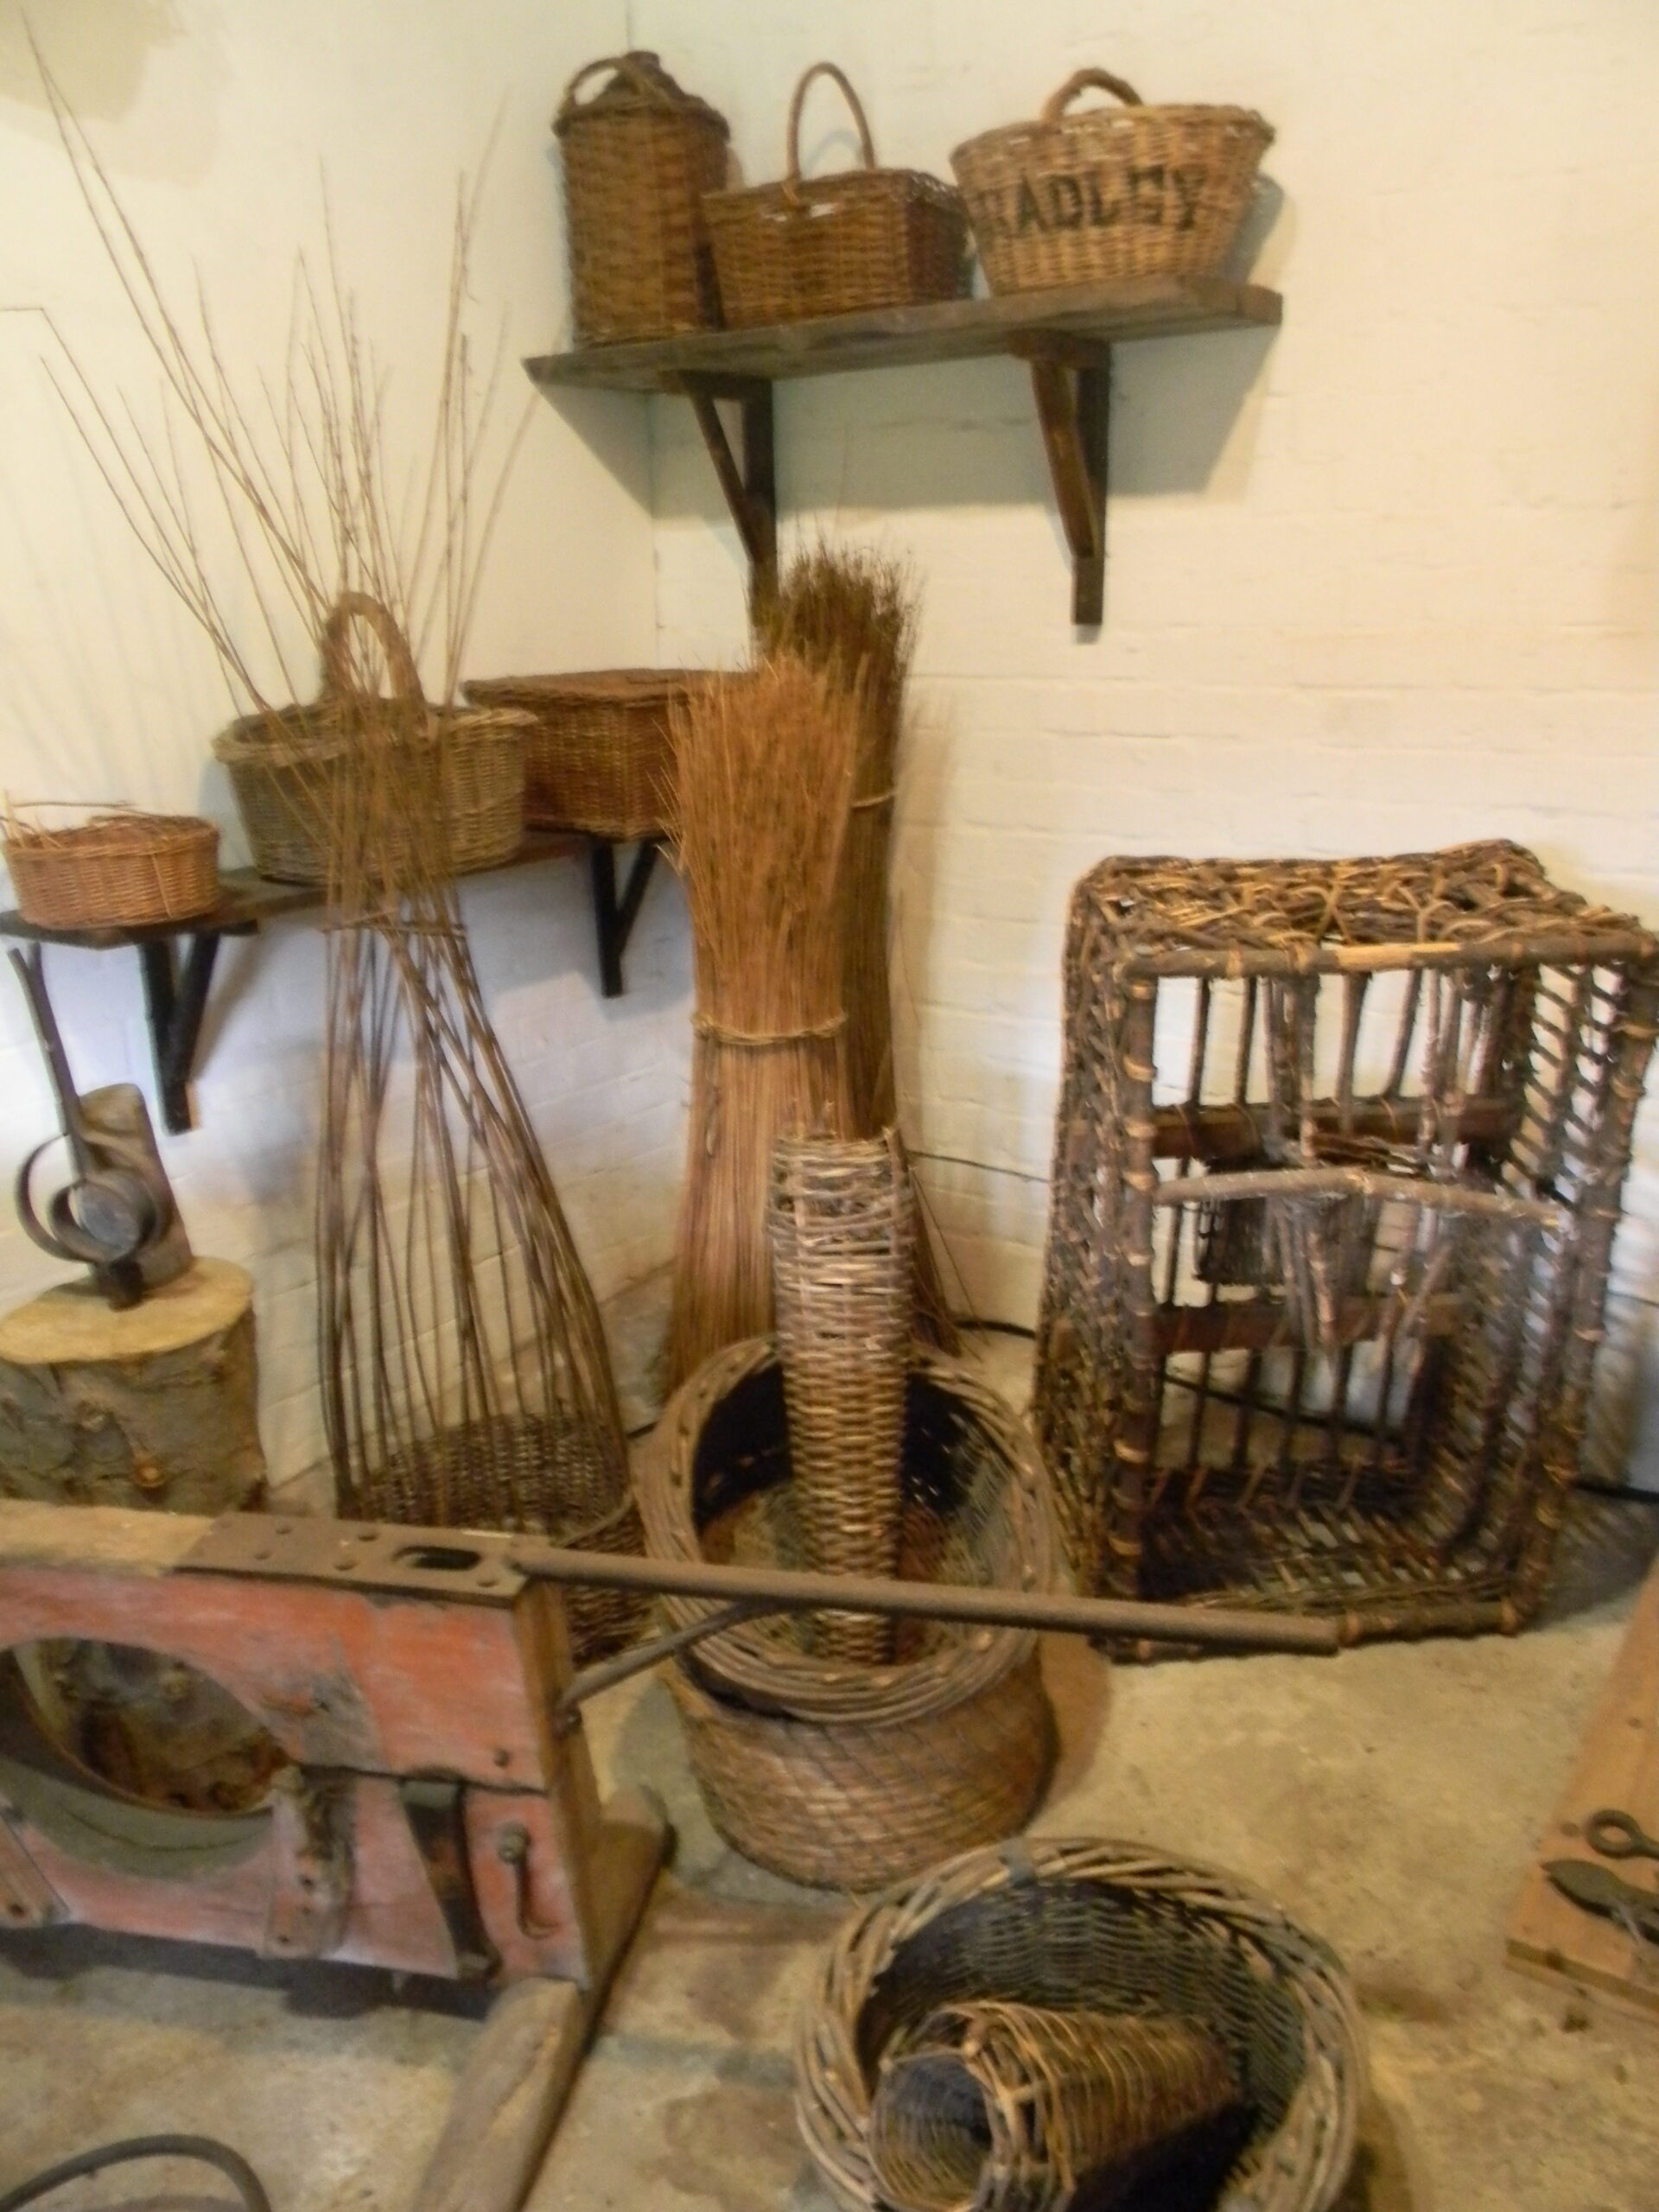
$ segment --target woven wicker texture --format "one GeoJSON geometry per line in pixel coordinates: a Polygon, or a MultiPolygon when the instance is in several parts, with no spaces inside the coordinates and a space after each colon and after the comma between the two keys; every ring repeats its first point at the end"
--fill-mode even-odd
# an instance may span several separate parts
{"type": "Polygon", "coordinates": [[[879,168],[864,111],[846,75],[832,63],[818,61],[803,73],[791,99],[787,130],[787,172],[782,182],[709,194],[704,202],[724,319],[733,327],[776,323],[956,297],[967,288],[966,218],[960,194],[938,179],[920,172],[879,168]],[[801,177],[799,126],[807,91],[818,77],[828,77],[840,88],[855,118],[863,168],[810,181],[801,177]]]}
{"type": "Polygon", "coordinates": [[[1152,1599],[1296,1606],[1341,1614],[1350,1636],[1517,1627],[1540,1603],[1580,1452],[1631,1131],[1659,1016],[1659,947],[1638,924],[1554,888],[1530,853],[1493,842],[1427,855],[1334,863],[1107,861],[1074,893],[1066,950],[1066,1046],[1037,1359],[1036,1418],[1079,1577],[1089,1588],[1152,1599]]]}
{"type": "Polygon", "coordinates": [[[1327,2212],[1340,2194],[1352,2161],[1364,2075],[1357,2008],[1340,1962],[1265,1896],[1233,1878],[1120,1841],[1039,1840],[967,1853],[871,1902],[842,1925],[798,2021],[796,2047],[797,2120],[826,2183],[849,2212],[872,2212],[888,2202],[872,2172],[868,2126],[886,2053],[903,2047],[941,2006],[998,2002],[1062,2011],[1091,2009],[1179,2016],[1202,2024],[1224,2050],[1252,2119],[1251,2133],[1214,2203],[1217,2212],[1327,2212]]]}
{"type": "Polygon", "coordinates": [[[659,337],[714,325],[720,319],[702,198],[725,183],[728,126],[713,107],[681,90],[652,52],[637,51],[590,63],[572,79],[554,123],[563,156],[573,316],[578,342],[587,344],[659,337]],[[609,79],[596,94],[577,98],[585,84],[606,71],[609,79]]]}
{"type": "MultiPolygon", "coordinates": [[[[607,1435],[572,1422],[529,1418],[499,1418],[454,1427],[415,1444],[358,1478],[350,1503],[353,1512],[369,1519],[418,1526],[502,1529],[543,1534],[563,1547],[635,1554],[644,1548],[638,1508],[631,1493],[618,1500],[613,1448],[607,1435]]],[[[644,1624],[650,1602],[642,1593],[572,1586],[563,1592],[574,1654],[580,1662],[595,1658],[631,1640],[644,1624]]]]}
{"type": "MultiPolygon", "coordinates": [[[[769,1224],[778,1329],[788,1414],[792,1484],[809,1568],[820,1572],[892,1576],[899,1564],[902,1504],[899,1466],[905,1427],[906,1368],[912,1336],[914,1213],[909,1173],[892,1135],[884,1139],[848,1141],[782,1139],[774,1153],[769,1224]]],[[[823,1656],[880,1664],[892,1656],[892,1624],[867,1616],[824,1614],[816,1622],[816,1646],[823,1656]]]]}
{"type": "MultiPolygon", "coordinates": [[[[1046,1478],[1027,1430],[1003,1402],[965,1366],[912,1347],[906,1402],[899,1572],[906,1579],[1044,1590],[1054,1586],[1055,1556],[1046,1478]]],[[[671,1402],[640,1456],[636,1483],[649,1552],[658,1557],[797,1567],[807,1564],[805,1538],[791,1473],[782,1374],[775,1345],[760,1339],[716,1355],[671,1402]]],[[[688,1658],[688,1671],[720,1694],[761,1710],[829,1724],[919,1719],[992,1687],[1034,1648],[1028,1631],[906,1621],[897,1625],[889,1665],[855,1666],[822,1653],[814,1616],[766,1616],[706,1638],[688,1658]]],[[[677,1628],[704,1617],[706,1606],[671,1596],[660,1601],[665,1618],[677,1628]]]]}
{"type": "MultiPolygon", "coordinates": [[[[257,871],[270,880],[306,884],[328,882],[331,825],[338,817],[363,741],[408,747],[411,774],[420,775],[435,747],[448,866],[457,874],[493,867],[512,857],[524,840],[525,743],[535,725],[518,711],[435,709],[425,702],[409,651],[386,610],[362,594],[350,594],[332,611],[321,645],[323,682],[313,703],[267,709],[240,718],[214,741],[214,754],[226,767],[257,871]],[[395,702],[364,702],[347,644],[354,623],[370,626],[384,652],[395,702]]],[[[411,836],[389,843],[383,861],[388,880],[396,881],[410,864],[411,836]]]]}
{"type": "Polygon", "coordinates": [[[683,1667],[671,1670],[671,1685],[685,1729],[693,1772],[715,1828],[742,1856],[803,1885],[861,1891],[913,1874],[940,1856],[1015,1834],[1036,1810],[1052,1764],[1054,1732],[1034,1649],[982,1688],[914,1719],[822,1725],[757,1711],[710,1694],[683,1667]]]}
{"type": "Polygon", "coordinates": [[[992,130],[957,147],[951,156],[991,290],[1000,293],[1160,275],[1205,275],[1220,269],[1249,206],[1257,168],[1274,134],[1259,114],[1228,106],[1145,105],[1125,81],[1100,68],[1081,68],[1049,99],[1039,120],[992,130]],[[1110,93],[1123,106],[1067,113],[1074,99],[1090,87],[1110,93]]]}
{"type": "Polygon", "coordinates": [[[3,850],[22,917],[42,928],[120,927],[193,918],[211,910],[218,899],[218,830],[199,817],[152,815],[126,809],[104,810],[77,823],[54,828],[37,817],[57,807],[54,802],[41,802],[6,813],[3,850]]]}
{"type": "Polygon", "coordinates": [[[568,829],[621,841],[671,834],[674,830],[672,711],[711,680],[699,671],[623,670],[480,680],[464,686],[465,696],[474,707],[520,711],[532,717],[525,747],[524,818],[534,826],[568,829]]]}
{"type": "Polygon", "coordinates": [[[885,2202],[907,2212],[1060,2212],[1079,2199],[1098,2208],[1191,2159],[1201,2133],[1215,2144],[1217,2165],[1233,2148],[1235,2130],[1217,2126],[1241,2105],[1230,2056],[1214,2036],[1196,2022],[1174,2017],[1071,2011],[982,2000],[941,2007],[883,2056],[868,2130],[869,2159],[885,2202]]]}

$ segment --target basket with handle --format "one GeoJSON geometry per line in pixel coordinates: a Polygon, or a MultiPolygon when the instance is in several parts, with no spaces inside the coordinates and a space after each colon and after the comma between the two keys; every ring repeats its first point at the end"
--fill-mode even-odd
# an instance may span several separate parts
{"type": "Polygon", "coordinates": [[[329,826],[354,754],[365,741],[409,747],[410,760],[430,769],[433,747],[450,862],[456,874],[489,868],[512,857],[524,840],[525,741],[532,725],[529,715],[503,709],[435,709],[426,703],[408,644],[388,609],[365,593],[347,592],[330,612],[320,644],[322,673],[318,697],[308,704],[264,709],[240,718],[214,740],[214,755],[226,766],[257,872],[273,880],[322,885],[329,875],[329,826]],[[393,696],[373,698],[352,639],[356,623],[365,623],[378,644],[393,696]]]}
{"type": "Polygon", "coordinates": [[[1125,80],[1100,67],[1080,68],[1051,96],[1036,121],[995,128],[957,146],[950,156],[991,291],[1002,293],[1155,276],[1213,274],[1226,257],[1249,206],[1259,164],[1274,133],[1254,111],[1224,105],[1147,105],[1125,80]],[[1079,95],[1092,88],[1111,94],[1122,105],[1070,112],[1079,95]]]}
{"type": "Polygon", "coordinates": [[[156,815],[123,806],[101,809],[79,822],[54,828],[38,817],[73,807],[75,803],[45,801],[6,809],[3,849],[22,919],[39,928],[130,927],[195,918],[211,910],[218,901],[218,830],[211,822],[195,817],[156,815]]]}
{"type": "Polygon", "coordinates": [[[715,109],[680,88],[653,53],[641,50],[590,62],[573,78],[553,123],[563,158],[573,314],[578,343],[590,344],[650,339],[712,326],[720,320],[702,196],[725,183],[728,128],[715,109]],[[580,100],[582,86],[607,70],[610,79],[596,95],[580,100]]]}
{"type": "Polygon", "coordinates": [[[724,319],[732,327],[778,323],[947,299],[959,296],[967,286],[966,219],[961,194],[923,171],[878,168],[868,120],[849,79],[835,64],[821,60],[805,70],[795,89],[787,121],[787,172],[781,182],[708,194],[704,200],[724,319]],[[856,124],[862,168],[807,181],[800,172],[799,130],[807,91],[820,75],[831,79],[844,95],[856,124]]]}

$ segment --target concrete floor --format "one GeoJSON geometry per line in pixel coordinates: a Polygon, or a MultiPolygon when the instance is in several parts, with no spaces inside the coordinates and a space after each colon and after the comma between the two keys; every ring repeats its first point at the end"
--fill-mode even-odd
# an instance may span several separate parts
{"type": "MultiPolygon", "coordinates": [[[[1505,1969],[1501,1933],[1517,1882],[1563,1780],[1659,1533],[1659,1510],[1586,1503],[1573,1524],[1551,1619],[1517,1640],[1373,1646],[1331,1661],[1250,1658],[1111,1670],[1083,1644],[1057,1640],[1045,1654],[1064,1750],[1041,1829],[1133,1837],[1227,1866],[1268,1886],[1340,1950],[1356,1978],[1368,2023],[1374,2093],[1346,2212],[1650,2212],[1659,2202],[1659,2027],[1565,1999],[1505,1969]]],[[[150,1949],[73,1932],[0,1944],[0,2188],[76,2148],[122,2133],[179,2127],[226,2137],[259,2168],[277,2212],[392,2212],[407,2206],[478,2026],[465,2009],[418,2010],[394,1999],[384,1979],[340,1969],[277,1974],[238,1959],[150,1949]]],[[[603,1777],[651,1783],[668,1802],[680,1840],[531,2202],[537,2212],[829,2212],[793,2129],[789,2050],[792,2016],[841,1906],[757,1873],[717,1841],[697,1804],[665,1689],[648,1680],[611,1694],[592,1709],[591,1738],[603,1777]]],[[[229,2193],[199,2170],[153,2166],[62,2192],[53,2207],[207,2212],[229,2193]]]]}

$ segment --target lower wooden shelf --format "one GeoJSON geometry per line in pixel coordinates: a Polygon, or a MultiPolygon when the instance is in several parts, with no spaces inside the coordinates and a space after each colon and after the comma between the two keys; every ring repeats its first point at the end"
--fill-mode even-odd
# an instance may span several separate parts
{"type": "MultiPolygon", "coordinates": [[[[219,900],[211,911],[187,920],[124,927],[53,928],[29,922],[16,911],[0,912],[0,937],[97,950],[131,947],[138,952],[156,1078],[156,1101],[164,1128],[176,1135],[195,1126],[189,1093],[197,1063],[202,1023],[221,940],[257,934],[267,922],[318,910],[326,903],[321,887],[274,882],[247,868],[222,874],[219,900]]],[[[621,893],[618,892],[613,842],[568,832],[531,830],[513,857],[481,874],[493,874],[588,852],[601,993],[613,998],[624,991],[622,958],[657,861],[658,841],[639,842],[621,893]]]]}

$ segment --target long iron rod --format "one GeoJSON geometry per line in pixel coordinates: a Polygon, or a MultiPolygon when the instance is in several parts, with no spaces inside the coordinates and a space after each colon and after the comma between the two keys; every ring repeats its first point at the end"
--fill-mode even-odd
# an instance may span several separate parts
{"type": "Polygon", "coordinates": [[[1338,1625],[1332,1620],[1293,1614],[1232,1611],[995,1587],[948,1585],[566,1550],[530,1535],[514,1544],[511,1565],[527,1580],[720,1600],[758,1599],[781,1611],[833,1611],[1038,1630],[1245,1650],[1334,1653],[1342,1644],[1338,1625]]]}

